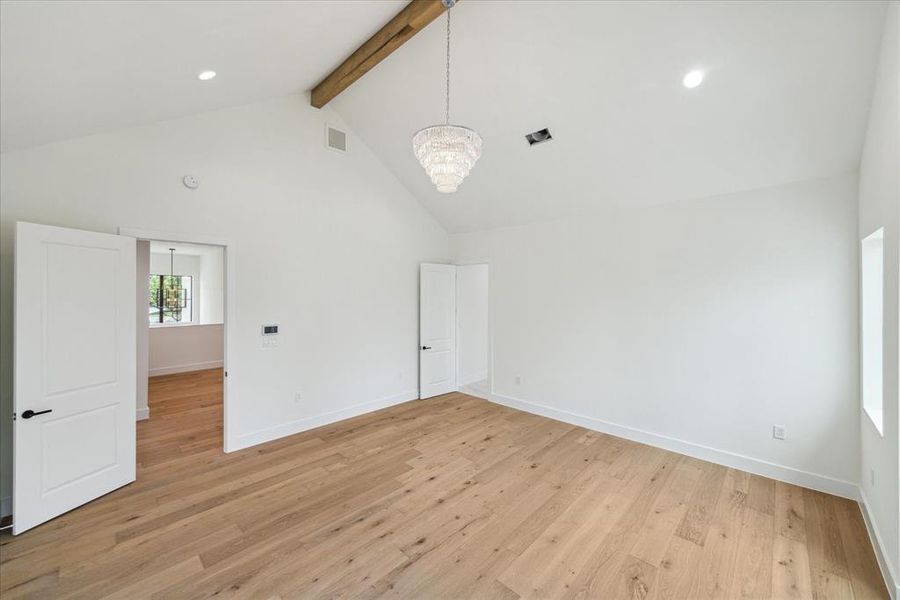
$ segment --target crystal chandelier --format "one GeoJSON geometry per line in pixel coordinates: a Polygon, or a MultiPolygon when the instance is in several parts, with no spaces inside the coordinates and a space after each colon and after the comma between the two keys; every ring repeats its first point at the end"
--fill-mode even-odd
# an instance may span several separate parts
{"type": "Polygon", "coordinates": [[[446,49],[446,101],[445,124],[431,126],[418,131],[412,139],[414,154],[440,193],[455,193],[458,187],[481,156],[482,140],[478,133],[469,128],[450,124],[450,10],[457,0],[441,0],[447,9],[446,49]]]}

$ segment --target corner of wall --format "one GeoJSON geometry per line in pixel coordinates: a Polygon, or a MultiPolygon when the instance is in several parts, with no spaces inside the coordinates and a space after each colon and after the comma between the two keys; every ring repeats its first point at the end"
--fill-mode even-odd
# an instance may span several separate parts
{"type": "Polygon", "coordinates": [[[445,254],[444,259],[449,259],[451,250],[449,241],[450,233],[431,210],[423,203],[382,159],[379,155],[372,150],[370,145],[352,128],[337,108],[331,105],[327,105],[320,110],[326,111],[330,114],[335,116],[337,123],[346,128],[354,137],[358,141],[354,143],[362,144],[365,149],[383,169],[387,173],[391,176],[396,184],[406,191],[407,195],[418,205],[423,214],[427,215],[434,226],[442,232],[445,238],[445,254]]]}
{"type": "Polygon", "coordinates": [[[893,568],[890,562],[889,555],[885,546],[884,539],[878,528],[877,524],[869,510],[868,505],[868,501],[864,489],[860,486],[859,492],[860,496],[859,505],[881,572],[888,590],[891,595],[892,600],[900,600],[900,578],[893,568]]]}

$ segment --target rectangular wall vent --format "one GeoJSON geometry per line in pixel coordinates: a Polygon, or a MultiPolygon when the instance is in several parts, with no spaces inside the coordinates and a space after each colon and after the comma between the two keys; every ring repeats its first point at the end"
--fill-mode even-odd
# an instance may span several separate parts
{"type": "Polygon", "coordinates": [[[348,148],[348,136],[346,132],[329,125],[326,125],[326,146],[330,149],[341,152],[346,152],[348,148]]]}

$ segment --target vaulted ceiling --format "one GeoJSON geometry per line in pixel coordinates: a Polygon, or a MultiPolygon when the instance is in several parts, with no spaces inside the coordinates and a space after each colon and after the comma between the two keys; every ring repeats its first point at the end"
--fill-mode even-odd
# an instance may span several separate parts
{"type": "Polygon", "coordinates": [[[410,138],[416,130],[443,119],[443,20],[434,23],[333,102],[352,128],[450,231],[464,231],[576,214],[602,204],[640,205],[711,196],[852,171],[858,166],[886,5],[863,2],[491,2],[462,0],[452,12],[452,121],[477,129],[484,140],[483,157],[454,196],[438,194],[410,153],[410,138]],[[703,86],[688,90],[680,84],[684,74],[695,67],[708,71],[703,86]],[[550,127],[555,140],[529,148],[524,135],[544,127],[550,127]]]}
{"type": "MultiPolygon", "coordinates": [[[[629,2],[462,0],[452,12],[452,121],[477,129],[484,139],[484,156],[455,195],[437,194],[412,155],[410,139],[416,130],[443,120],[444,21],[440,18],[354,84],[331,104],[358,135],[449,231],[466,231],[578,214],[599,207],[644,205],[723,194],[853,171],[858,165],[886,4],[881,2],[629,2]],[[696,89],[683,88],[680,78],[692,67],[706,70],[706,81],[696,89]],[[529,148],[524,134],[547,126],[555,140],[529,148]]],[[[405,1],[351,2],[3,3],[0,18],[0,105],[3,151],[307,90],[404,6],[405,1]],[[220,72],[211,85],[199,85],[193,76],[207,66],[220,72]]]]}
{"type": "Polygon", "coordinates": [[[378,29],[406,4],[406,0],[350,1],[308,0],[294,2],[205,0],[67,1],[4,0],[0,5],[0,127],[4,151],[283,96],[310,89],[349,52],[378,29]],[[201,85],[194,76],[204,69],[216,69],[219,77],[201,85]]]}

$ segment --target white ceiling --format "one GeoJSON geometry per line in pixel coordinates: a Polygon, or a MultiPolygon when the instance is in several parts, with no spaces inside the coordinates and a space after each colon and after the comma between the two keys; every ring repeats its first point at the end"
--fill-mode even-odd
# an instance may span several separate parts
{"type": "Polygon", "coordinates": [[[5,151],[286,95],[309,89],[406,4],[403,0],[277,2],[273,1],[79,1],[51,2],[2,0],[0,10],[0,150],[5,151]],[[200,83],[194,76],[204,69],[215,69],[219,77],[200,83]]]}
{"type": "Polygon", "coordinates": [[[641,205],[717,195],[852,171],[859,162],[886,4],[866,2],[515,2],[462,1],[452,10],[452,121],[477,129],[484,139],[483,157],[455,195],[438,194],[412,155],[410,140],[415,130],[443,119],[443,22],[433,24],[332,103],[349,124],[449,231],[474,230],[578,214],[607,204],[641,205]],[[690,91],[680,84],[685,71],[699,67],[709,71],[703,85],[690,91]],[[550,127],[555,140],[529,148],[524,134],[545,127],[550,127]]]}
{"type": "MultiPolygon", "coordinates": [[[[852,171],[858,164],[886,4],[882,2],[628,2],[462,0],[453,11],[453,121],[477,129],[484,139],[484,155],[456,195],[437,194],[412,155],[410,140],[415,130],[443,119],[443,20],[431,25],[332,102],[354,131],[450,231],[466,231],[566,216],[612,205],[642,205],[715,195],[852,171]],[[680,86],[682,74],[697,66],[708,71],[706,83],[691,91],[680,86]],[[529,149],[524,134],[548,126],[556,139],[529,149]]],[[[405,4],[405,0],[292,2],[208,2],[3,2],[0,14],[0,147],[4,151],[308,90],[405,4]],[[209,67],[220,75],[203,84],[194,75],[209,67]]]]}

